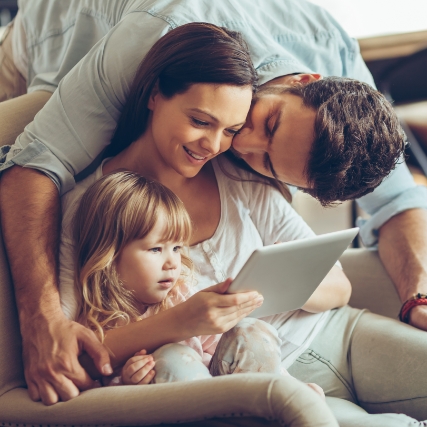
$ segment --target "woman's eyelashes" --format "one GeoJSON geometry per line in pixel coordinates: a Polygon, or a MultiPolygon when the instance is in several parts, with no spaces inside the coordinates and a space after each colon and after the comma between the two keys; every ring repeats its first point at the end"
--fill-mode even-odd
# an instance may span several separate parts
{"type": "Polygon", "coordinates": [[[226,132],[231,136],[233,137],[239,133],[241,129],[235,130],[237,129],[226,129],[226,132]]]}
{"type": "Polygon", "coordinates": [[[192,122],[196,125],[199,126],[205,127],[209,125],[209,122],[203,121],[198,119],[194,117],[191,117],[192,122]]]}
{"type": "MultiPolygon", "coordinates": [[[[195,118],[196,117],[191,117],[191,119],[192,123],[198,127],[208,127],[210,124],[211,123],[195,118]]],[[[225,131],[229,136],[233,137],[242,129],[235,129],[227,128],[229,129],[225,129],[225,131]]]]}

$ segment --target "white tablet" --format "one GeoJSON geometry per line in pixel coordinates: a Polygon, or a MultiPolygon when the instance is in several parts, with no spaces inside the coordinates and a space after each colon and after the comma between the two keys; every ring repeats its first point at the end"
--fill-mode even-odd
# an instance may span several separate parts
{"type": "Polygon", "coordinates": [[[360,228],[354,228],[293,241],[263,247],[254,251],[231,284],[228,293],[234,293],[255,290],[262,294],[264,298],[263,305],[252,312],[249,316],[254,317],[261,317],[276,314],[301,308],[309,298],[357,234],[360,228]]]}

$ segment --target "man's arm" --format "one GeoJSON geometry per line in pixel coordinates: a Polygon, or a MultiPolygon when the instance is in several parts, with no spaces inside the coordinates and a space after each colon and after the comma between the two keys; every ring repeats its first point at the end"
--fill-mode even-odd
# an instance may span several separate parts
{"type": "MultiPolygon", "coordinates": [[[[383,263],[394,283],[401,299],[402,303],[417,293],[427,293],[427,211],[423,209],[411,209],[403,212],[393,217],[382,226],[379,231],[379,253],[383,263]]],[[[427,306],[419,306],[412,309],[410,315],[410,324],[420,329],[427,330],[427,306]]]]}
{"type": "Polygon", "coordinates": [[[92,332],[80,325],[67,319],[61,309],[57,283],[57,260],[60,217],[60,202],[57,188],[47,176],[35,170],[16,166],[4,172],[0,182],[0,209],[2,221],[2,229],[13,278],[23,341],[23,354],[26,379],[30,395],[33,400],[41,400],[46,404],[52,404],[60,400],[68,400],[78,395],[80,390],[93,387],[93,382],[79,363],[77,357],[84,351],[89,353],[100,372],[107,374],[111,371],[108,353],[92,332]]]}

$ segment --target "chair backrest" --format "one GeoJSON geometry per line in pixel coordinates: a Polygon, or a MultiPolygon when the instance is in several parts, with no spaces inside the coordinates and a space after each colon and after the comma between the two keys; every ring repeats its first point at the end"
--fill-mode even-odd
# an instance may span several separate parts
{"type": "Polygon", "coordinates": [[[13,286],[3,243],[2,237],[0,232],[0,396],[12,389],[26,386],[23,371],[21,337],[19,327],[19,322],[15,302],[13,286]]]}

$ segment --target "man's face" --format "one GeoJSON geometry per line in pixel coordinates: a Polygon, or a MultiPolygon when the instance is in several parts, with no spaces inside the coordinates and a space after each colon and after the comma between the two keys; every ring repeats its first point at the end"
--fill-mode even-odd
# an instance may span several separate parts
{"type": "Polygon", "coordinates": [[[256,171],[267,176],[276,178],[283,182],[302,188],[308,188],[307,178],[304,173],[314,139],[314,126],[316,111],[304,106],[300,97],[290,93],[283,92],[284,86],[268,86],[260,89],[253,102],[245,124],[238,134],[234,137],[232,147],[237,156],[242,158],[256,171]]]}

